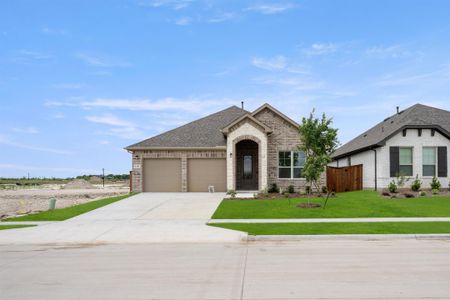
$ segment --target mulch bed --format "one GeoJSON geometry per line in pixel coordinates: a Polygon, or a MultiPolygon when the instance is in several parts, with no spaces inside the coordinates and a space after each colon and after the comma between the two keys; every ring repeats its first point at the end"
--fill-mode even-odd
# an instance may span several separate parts
{"type": "Polygon", "coordinates": [[[440,192],[437,194],[433,194],[431,190],[432,189],[420,189],[422,190],[417,192],[410,190],[412,189],[402,188],[404,189],[399,189],[398,192],[394,193],[389,192],[387,189],[380,191],[380,195],[386,198],[396,199],[421,197],[440,196],[450,196],[450,190],[448,189],[443,189],[441,188],[440,192]],[[425,192],[425,195],[423,196],[420,195],[421,191],[425,192]]]}
{"type": "Polygon", "coordinates": [[[300,204],[296,205],[297,207],[302,208],[320,208],[321,206],[320,204],[314,203],[298,203],[300,204]]]}

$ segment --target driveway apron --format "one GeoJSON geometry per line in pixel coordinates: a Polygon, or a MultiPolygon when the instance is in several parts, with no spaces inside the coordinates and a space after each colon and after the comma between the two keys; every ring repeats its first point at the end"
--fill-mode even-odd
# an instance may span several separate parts
{"type": "Polygon", "coordinates": [[[56,222],[42,226],[0,231],[0,244],[36,244],[59,243],[147,243],[170,242],[239,242],[247,238],[245,233],[230,230],[207,226],[206,223],[224,197],[224,193],[142,193],[62,222],[56,222]]]}

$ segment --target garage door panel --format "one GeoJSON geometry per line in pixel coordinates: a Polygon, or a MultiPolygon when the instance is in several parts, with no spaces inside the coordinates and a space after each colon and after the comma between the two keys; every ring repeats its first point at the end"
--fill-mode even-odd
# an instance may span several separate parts
{"type": "Polygon", "coordinates": [[[144,192],[181,192],[181,159],[144,159],[144,192]]]}
{"type": "Polygon", "coordinates": [[[208,159],[188,159],[188,192],[208,192],[208,186],[214,185],[216,192],[226,192],[226,159],[208,159]]]}

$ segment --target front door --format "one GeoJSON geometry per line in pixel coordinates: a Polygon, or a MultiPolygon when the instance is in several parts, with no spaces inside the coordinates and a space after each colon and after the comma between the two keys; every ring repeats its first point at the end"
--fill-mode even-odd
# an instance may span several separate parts
{"type": "Polygon", "coordinates": [[[237,190],[258,190],[258,148],[254,149],[243,149],[238,153],[237,170],[237,190]]]}

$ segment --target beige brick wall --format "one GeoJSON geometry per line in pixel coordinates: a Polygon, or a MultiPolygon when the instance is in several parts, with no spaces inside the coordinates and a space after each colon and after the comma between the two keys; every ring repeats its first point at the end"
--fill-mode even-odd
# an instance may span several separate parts
{"type": "MultiPolygon", "coordinates": [[[[273,130],[272,134],[268,136],[268,153],[267,157],[268,165],[268,184],[276,183],[280,188],[285,189],[290,185],[294,186],[296,190],[303,189],[306,185],[306,180],[302,179],[278,179],[278,155],[279,151],[295,151],[301,142],[299,135],[298,128],[269,109],[266,108],[254,116],[257,119],[273,130]]],[[[324,175],[321,184],[324,185],[324,175]]]]}
{"type": "Polygon", "coordinates": [[[132,192],[143,192],[143,175],[144,159],[153,158],[177,158],[181,159],[182,191],[187,192],[187,160],[190,158],[226,158],[226,149],[219,149],[217,150],[143,150],[133,151],[132,156],[132,192]]]}

